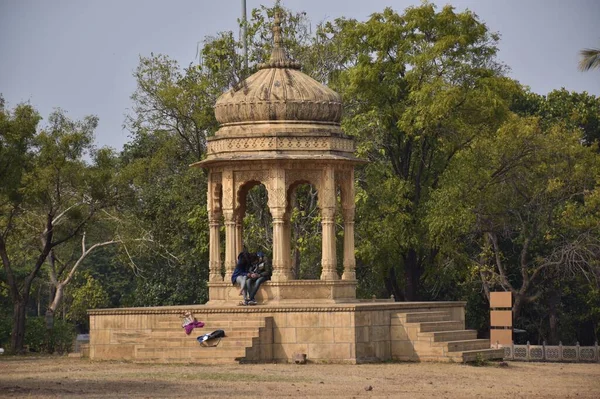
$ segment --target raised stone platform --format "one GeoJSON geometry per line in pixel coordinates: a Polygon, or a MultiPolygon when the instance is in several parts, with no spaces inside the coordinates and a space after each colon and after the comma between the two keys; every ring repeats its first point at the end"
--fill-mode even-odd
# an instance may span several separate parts
{"type": "Polygon", "coordinates": [[[90,338],[89,355],[92,360],[126,360],[140,362],[186,363],[293,362],[296,354],[306,354],[308,362],[362,363],[395,360],[420,361],[470,361],[479,353],[482,358],[501,358],[502,354],[491,349],[488,341],[476,340],[476,331],[464,330],[464,302],[434,302],[414,303],[394,302],[382,303],[272,305],[246,307],[198,305],[145,308],[101,309],[90,311],[90,338]],[[216,347],[208,348],[199,345],[195,338],[216,329],[223,329],[227,335],[216,347]],[[205,323],[204,328],[194,330],[191,335],[186,335],[181,325],[180,313],[191,311],[197,319],[205,323]]]}
{"type": "MultiPolygon", "coordinates": [[[[301,303],[318,304],[351,303],[356,302],[356,280],[292,280],[279,282],[273,281],[268,281],[262,284],[255,298],[259,303],[274,305],[297,304],[301,303]]],[[[209,282],[209,301],[206,305],[215,306],[236,306],[242,298],[239,294],[240,288],[229,283],[223,282],[209,282]]]]}

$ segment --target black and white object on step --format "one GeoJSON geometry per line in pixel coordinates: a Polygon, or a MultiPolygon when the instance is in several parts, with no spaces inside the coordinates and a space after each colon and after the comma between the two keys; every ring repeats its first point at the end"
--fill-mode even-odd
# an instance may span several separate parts
{"type": "Polygon", "coordinates": [[[217,346],[219,343],[221,338],[226,336],[224,330],[219,329],[206,334],[205,334],[201,336],[197,337],[197,341],[203,346],[217,346]],[[216,342],[213,340],[218,339],[216,342]]]}

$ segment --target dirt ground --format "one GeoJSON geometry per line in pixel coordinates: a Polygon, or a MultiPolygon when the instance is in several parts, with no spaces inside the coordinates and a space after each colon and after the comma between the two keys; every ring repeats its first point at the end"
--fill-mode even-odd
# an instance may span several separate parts
{"type": "Polygon", "coordinates": [[[600,364],[565,364],[509,362],[507,367],[500,367],[496,362],[481,367],[459,364],[415,363],[396,363],[357,365],[308,364],[221,365],[217,366],[136,364],[124,362],[94,362],[84,359],[53,356],[43,357],[17,357],[1,356],[0,361],[0,397],[55,398],[143,398],[194,397],[211,398],[216,397],[273,398],[294,396],[314,397],[363,398],[369,397],[418,398],[583,398],[600,398],[600,364]]]}

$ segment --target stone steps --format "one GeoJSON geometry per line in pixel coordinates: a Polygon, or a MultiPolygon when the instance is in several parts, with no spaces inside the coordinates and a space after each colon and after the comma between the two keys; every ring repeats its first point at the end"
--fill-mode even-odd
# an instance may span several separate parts
{"type": "Polygon", "coordinates": [[[476,330],[464,330],[464,321],[458,320],[452,320],[449,312],[441,311],[430,311],[432,312],[412,313],[398,316],[399,320],[405,320],[404,326],[409,333],[416,356],[421,361],[450,362],[471,362],[479,360],[502,359],[504,354],[502,349],[492,349],[488,339],[478,339],[476,330]]]}
{"type": "Polygon", "coordinates": [[[206,327],[200,328],[196,328],[187,336],[183,328],[176,330],[170,329],[160,330],[152,329],[151,339],[179,339],[193,337],[194,339],[199,336],[206,334],[218,329],[224,330],[227,337],[232,338],[242,338],[251,337],[255,335],[258,328],[252,328],[244,327],[240,328],[234,327],[230,327],[224,328],[220,326],[216,327],[206,327]]]}
{"type": "MultiPolygon", "coordinates": [[[[257,327],[264,326],[264,320],[259,318],[242,318],[238,315],[237,317],[213,319],[204,320],[200,318],[197,319],[205,324],[204,328],[218,329],[248,327],[257,327]]],[[[183,330],[181,322],[173,321],[167,322],[158,322],[156,326],[152,328],[153,331],[168,330],[172,330],[177,327],[183,330]]]]}
{"type": "Polygon", "coordinates": [[[149,363],[151,364],[159,362],[162,363],[185,364],[196,364],[215,365],[228,364],[232,365],[241,363],[238,358],[217,358],[207,359],[203,358],[177,357],[171,357],[165,358],[158,357],[154,358],[135,359],[135,363],[149,363]]]}
{"type": "Polygon", "coordinates": [[[487,339],[475,339],[471,340],[455,341],[440,342],[434,343],[433,346],[441,346],[445,348],[446,352],[462,352],[472,350],[486,349],[490,349],[490,341],[487,339]]]}
{"type": "MultiPolygon", "coordinates": [[[[144,363],[183,363],[206,364],[234,364],[256,362],[269,359],[263,354],[263,345],[273,341],[272,324],[272,317],[254,317],[241,320],[239,315],[230,315],[224,314],[203,322],[205,326],[193,329],[190,335],[186,335],[185,331],[180,322],[166,322],[158,323],[158,327],[117,332],[110,336],[111,343],[118,344],[134,344],[139,341],[139,337],[144,337],[145,344],[135,347],[134,361],[144,363]],[[219,329],[225,330],[225,337],[208,343],[213,346],[203,346],[197,341],[197,337],[219,329]]],[[[89,351],[88,346],[82,345],[83,357],[89,357],[89,351]]]]}
{"type": "Polygon", "coordinates": [[[404,318],[407,323],[434,322],[439,321],[451,321],[451,314],[446,311],[432,311],[430,312],[425,312],[409,313],[405,314],[404,318]]]}
{"type": "Polygon", "coordinates": [[[448,355],[449,358],[456,362],[473,362],[479,360],[502,360],[504,356],[504,348],[496,349],[491,349],[482,349],[466,351],[456,352],[450,352],[448,355]]]}
{"type": "MultiPolygon", "coordinates": [[[[420,332],[431,332],[448,331],[452,331],[464,329],[464,323],[460,321],[435,321],[433,322],[423,322],[419,323],[420,325],[420,332]]],[[[411,322],[406,324],[412,324],[411,322]]]]}
{"type": "Polygon", "coordinates": [[[448,331],[426,332],[419,332],[418,334],[419,340],[430,338],[432,342],[439,342],[456,341],[477,339],[477,332],[474,330],[456,330],[454,331],[448,331]]]}
{"type": "MultiPolygon", "coordinates": [[[[184,338],[149,338],[147,341],[152,345],[156,345],[157,347],[170,348],[192,348],[200,345],[196,336],[191,336],[184,338]]],[[[256,337],[252,336],[244,338],[234,338],[227,336],[221,339],[219,346],[226,347],[248,347],[253,345],[253,341],[256,337]]]]}

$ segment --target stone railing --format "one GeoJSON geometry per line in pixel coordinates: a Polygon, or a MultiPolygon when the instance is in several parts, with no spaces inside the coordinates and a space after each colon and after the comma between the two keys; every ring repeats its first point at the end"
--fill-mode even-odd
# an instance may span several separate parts
{"type": "Polygon", "coordinates": [[[580,346],[578,342],[575,346],[566,346],[561,344],[552,346],[548,345],[530,345],[529,342],[525,345],[515,345],[514,343],[510,345],[494,344],[492,346],[498,348],[503,348],[505,352],[504,356],[504,360],[528,361],[543,361],[566,362],[600,362],[600,348],[596,342],[594,346],[580,346]]]}

